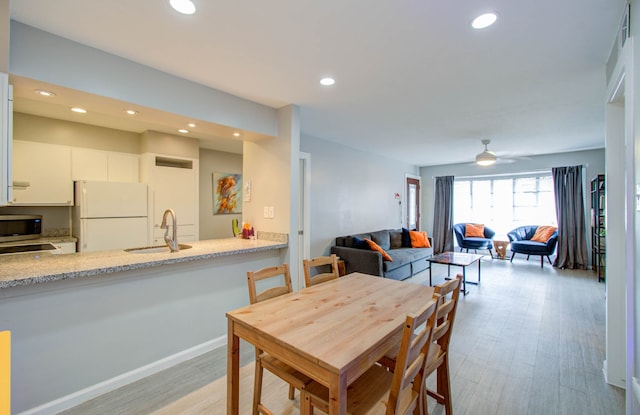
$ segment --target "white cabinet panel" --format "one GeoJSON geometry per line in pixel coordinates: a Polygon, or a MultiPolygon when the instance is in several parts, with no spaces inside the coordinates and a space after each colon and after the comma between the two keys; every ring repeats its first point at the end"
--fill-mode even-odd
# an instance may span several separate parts
{"type": "Polygon", "coordinates": [[[122,153],[116,153],[110,152],[108,155],[108,181],[115,182],[139,182],[139,156],[137,155],[122,153]]]}
{"type": "Polygon", "coordinates": [[[14,183],[12,204],[16,205],[73,205],[73,184],[71,170],[71,148],[64,146],[34,142],[14,140],[13,145],[13,179],[14,183]]]}
{"type": "Polygon", "coordinates": [[[74,147],[72,149],[72,173],[74,181],[84,180],[89,181],[130,182],[136,183],[139,182],[139,156],[134,154],[122,153],[74,147]]]}
{"type": "Polygon", "coordinates": [[[73,180],[105,181],[108,180],[107,173],[107,162],[108,164],[107,152],[98,150],[74,147],[71,151],[72,153],[72,174],[73,180]]]}
{"type": "Polygon", "coordinates": [[[171,207],[176,213],[177,221],[179,225],[191,225],[196,223],[198,208],[195,174],[193,169],[156,166],[154,178],[154,225],[160,225],[164,211],[171,207]]]}
{"type": "Polygon", "coordinates": [[[76,243],[74,242],[59,242],[55,243],[51,243],[58,249],[55,251],[50,252],[53,254],[66,254],[75,253],[76,251],[76,243]]]}

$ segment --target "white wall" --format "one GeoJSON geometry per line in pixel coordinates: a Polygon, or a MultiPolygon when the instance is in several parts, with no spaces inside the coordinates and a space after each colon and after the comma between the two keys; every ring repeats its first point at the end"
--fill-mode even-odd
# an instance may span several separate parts
{"type": "MultiPolygon", "coordinates": [[[[242,173],[243,155],[200,148],[199,165],[199,180],[200,184],[199,199],[199,222],[200,228],[199,235],[201,240],[233,237],[231,222],[235,217],[241,224],[242,220],[242,214],[226,214],[214,215],[213,210],[214,205],[213,200],[214,195],[213,190],[215,186],[213,182],[213,173],[242,173]]],[[[242,194],[238,196],[242,199],[242,194]]]]}
{"type": "Polygon", "coordinates": [[[405,174],[417,175],[418,170],[417,166],[389,159],[339,144],[303,134],[300,151],[311,154],[311,217],[310,224],[311,246],[310,252],[312,257],[327,254],[334,243],[337,236],[389,228],[398,228],[402,227],[400,207],[394,197],[395,192],[402,194],[405,201],[405,174]]]}
{"type": "Polygon", "coordinates": [[[585,173],[587,185],[585,192],[585,206],[588,212],[590,208],[590,202],[588,182],[598,174],[603,174],[605,170],[604,149],[592,150],[536,156],[510,163],[501,164],[497,163],[493,166],[483,167],[478,166],[474,163],[470,163],[424,167],[419,168],[422,179],[422,223],[428,234],[432,234],[433,228],[434,190],[435,178],[439,176],[474,176],[508,174],[546,170],[548,171],[555,167],[579,165],[586,165],[585,173]]]}

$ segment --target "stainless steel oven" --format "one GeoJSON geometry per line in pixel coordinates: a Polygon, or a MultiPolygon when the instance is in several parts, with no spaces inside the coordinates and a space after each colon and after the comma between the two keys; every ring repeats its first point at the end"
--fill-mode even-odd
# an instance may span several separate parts
{"type": "Polygon", "coordinates": [[[40,238],[42,234],[42,215],[0,215],[0,242],[20,241],[40,238]]]}

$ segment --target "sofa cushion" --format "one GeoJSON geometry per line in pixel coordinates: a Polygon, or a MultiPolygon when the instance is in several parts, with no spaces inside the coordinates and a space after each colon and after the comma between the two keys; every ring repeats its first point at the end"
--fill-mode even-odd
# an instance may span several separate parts
{"type": "Polygon", "coordinates": [[[412,248],[430,248],[431,246],[425,231],[410,231],[411,244],[412,248]]]}
{"type": "Polygon", "coordinates": [[[364,240],[368,243],[370,249],[374,251],[380,252],[382,256],[385,261],[393,261],[392,257],[382,248],[375,242],[371,240],[368,239],[364,240]]]}
{"type": "Polygon", "coordinates": [[[390,248],[390,239],[389,230],[381,230],[379,231],[371,232],[371,238],[367,238],[370,239],[378,245],[384,250],[389,250],[390,248]]]}
{"type": "Polygon", "coordinates": [[[393,262],[388,264],[385,262],[384,267],[385,271],[393,269],[405,264],[422,259],[425,259],[431,256],[433,250],[426,248],[403,248],[399,249],[391,250],[387,253],[393,258],[393,262]]]}
{"type": "Polygon", "coordinates": [[[356,236],[352,237],[353,242],[352,245],[353,248],[362,249],[367,249],[367,250],[371,249],[369,245],[366,241],[365,239],[362,239],[356,236]]]}
{"type": "Polygon", "coordinates": [[[411,248],[411,244],[410,233],[409,229],[405,228],[402,228],[402,247],[409,248],[411,248]]]}
{"type": "Polygon", "coordinates": [[[390,240],[390,249],[397,249],[402,247],[402,232],[400,231],[391,231],[389,232],[390,240]]]}

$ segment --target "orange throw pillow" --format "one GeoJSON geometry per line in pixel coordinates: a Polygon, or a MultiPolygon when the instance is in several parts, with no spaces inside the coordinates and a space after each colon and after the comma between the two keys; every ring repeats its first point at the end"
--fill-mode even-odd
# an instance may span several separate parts
{"type": "Polygon", "coordinates": [[[384,260],[389,261],[393,261],[392,259],[385,250],[381,248],[378,244],[369,239],[365,239],[371,250],[380,252],[381,253],[384,260]]]}
{"type": "Polygon", "coordinates": [[[431,246],[427,236],[426,232],[422,231],[410,231],[411,246],[414,248],[430,248],[431,246]]]}
{"type": "Polygon", "coordinates": [[[536,231],[534,235],[531,239],[531,241],[546,243],[557,229],[556,227],[550,226],[539,226],[536,231]]]}
{"type": "Polygon", "coordinates": [[[475,237],[484,238],[484,225],[482,224],[466,224],[465,227],[465,237],[475,237]]]}

